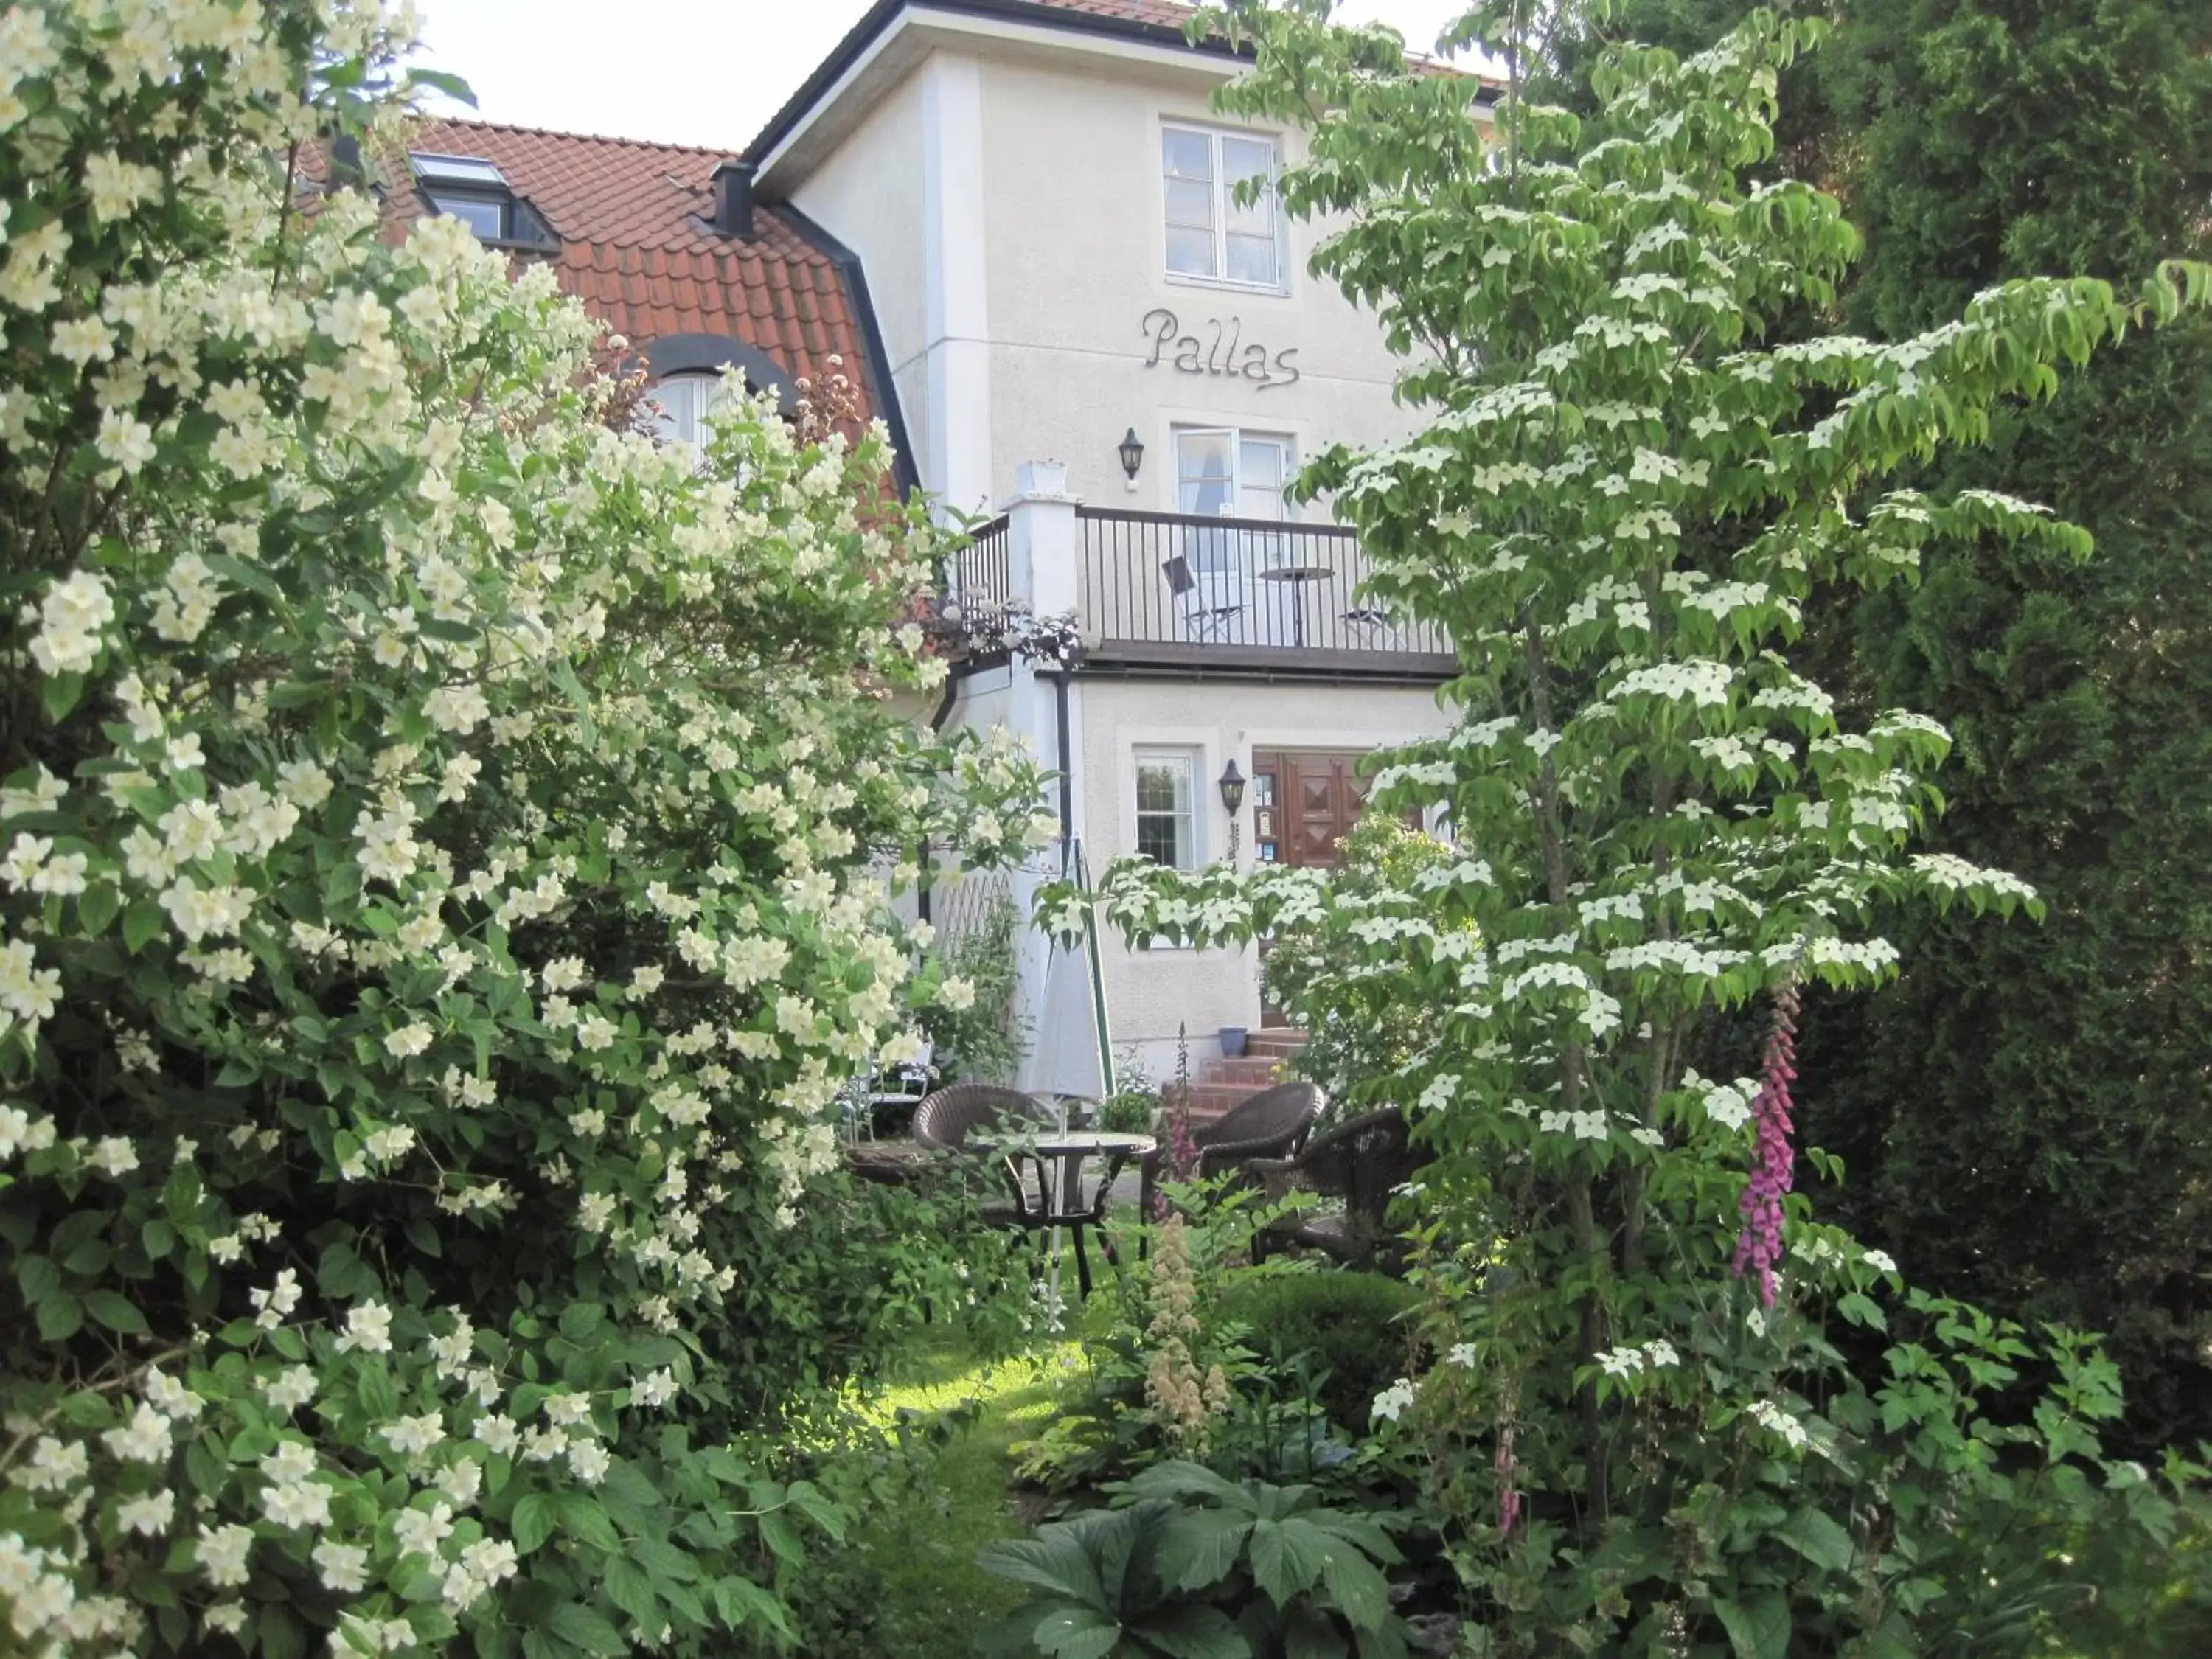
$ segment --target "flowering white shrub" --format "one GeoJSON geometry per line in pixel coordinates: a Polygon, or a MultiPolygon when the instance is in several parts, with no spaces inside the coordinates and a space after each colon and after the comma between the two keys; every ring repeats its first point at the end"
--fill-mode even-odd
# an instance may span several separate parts
{"type": "Polygon", "coordinates": [[[758,1480],[710,1431],[760,1403],[719,1344],[725,1301],[771,1252],[836,1157],[833,1097],[857,1069],[913,1051],[912,1011],[944,990],[886,912],[884,880],[925,837],[985,863],[1019,848],[967,848],[963,825],[1026,820],[1036,774],[1010,750],[944,744],[893,712],[890,694],[941,676],[908,621],[939,548],[924,518],[884,500],[884,441],[807,441],[751,404],[726,422],[709,480],[622,425],[617,390],[591,368],[598,330],[537,265],[516,274],[449,220],[386,246],[367,197],[309,190],[296,163],[322,131],[403,94],[389,68],[405,29],[348,0],[166,0],[165,4],[18,4],[0,15],[0,527],[11,595],[0,804],[0,1650],[61,1655],[221,1649],[400,1652],[470,1634],[480,1654],[617,1653],[782,1616],[744,1566],[821,1500],[758,1480]]]}

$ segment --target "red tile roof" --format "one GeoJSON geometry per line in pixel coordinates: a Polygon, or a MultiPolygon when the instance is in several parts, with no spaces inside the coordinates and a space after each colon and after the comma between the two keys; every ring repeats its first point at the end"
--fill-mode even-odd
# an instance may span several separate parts
{"type": "Polygon", "coordinates": [[[1036,0],[1036,3],[1057,9],[1089,13],[1114,20],[1182,28],[1195,8],[1173,0],[1036,0]]]}
{"type": "MultiPolygon", "coordinates": [[[[614,330],[640,344],[678,334],[725,335],[763,350],[793,377],[817,377],[828,372],[835,355],[860,394],[863,419],[884,412],[868,355],[864,304],[820,234],[781,207],[756,206],[753,238],[736,240],[710,228],[713,171],[726,152],[467,120],[424,119],[409,129],[408,149],[490,161],[561,240],[553,262],[559,284],[614,330]]],[[[428,212],[402,156],[393,156],[383,165],[386,218],[403,227],[428,212]]]]}

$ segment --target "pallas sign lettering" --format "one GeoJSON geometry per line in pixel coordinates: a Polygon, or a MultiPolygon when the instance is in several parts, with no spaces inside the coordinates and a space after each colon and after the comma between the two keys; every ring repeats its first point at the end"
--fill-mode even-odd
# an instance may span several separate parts
{"type": "Polygon", "coordinates": [[[1293,347],[1270,351],[1264,344],[1243,339],[1241,317],[1208,318],[1185,333],[1176,313],[1165,307],[1156,307],[1145,314],[1140,325],[1151,345],[1144,367],[1148,368],[1165,363],[1184,374],[1244,379],[1262,391],[1295,384],[1302,376],[1294,362],[1298,348],[1293,347]]]}

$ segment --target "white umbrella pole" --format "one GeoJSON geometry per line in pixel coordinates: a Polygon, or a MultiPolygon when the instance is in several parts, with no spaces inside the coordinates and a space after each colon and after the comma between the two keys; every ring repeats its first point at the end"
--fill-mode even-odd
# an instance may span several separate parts
{"type": "MultiPolygon", "coordinates": [[[[1060,1230],[1055,1220],[1049,1235],[1051,1295],[1056,1316],[1062,1309],[1060,1290],[1060,1230]]],[[[1065,1212],[1065,1186],[1067,1165],[1065,1158],[1053,1159],[1054,1170],[1050,1186],[1053,1201],[1053,1213],[1056,1217],[1065,1212]]],[[[1057,1103],[1058,1128],[1063,1142],[1066,1133],[1066,1103],[1063,1096],[1057,1103]]]]}

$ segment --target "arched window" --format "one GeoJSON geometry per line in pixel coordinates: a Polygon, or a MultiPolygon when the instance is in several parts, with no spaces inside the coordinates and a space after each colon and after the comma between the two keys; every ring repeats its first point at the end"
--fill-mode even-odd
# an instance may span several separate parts
{"type": "Polygon", "coordinates": [[[657,434],[665,445],[687,448],[696,465],[704,458],[708,420],[729,395],[720,378],[726,368],[738,368],[750,392],[773,391],[779,411],[787,421],[797,416],[797,401],[790,375],[766,353],[749,344],[724,336],[690,334],[660,337],[642,348],[647,366],[654,377],[649,396],[657,434]]]}
{"type": "Polygon", "coordinates": [[[653,407],[655,435],[663,446],[688,452],[696,470],[703,465],[708,437],[708,417],[723,404],[729,395],[719,374],[689,372],[666,376],[654,383],[647,397],[653,407]]]}

